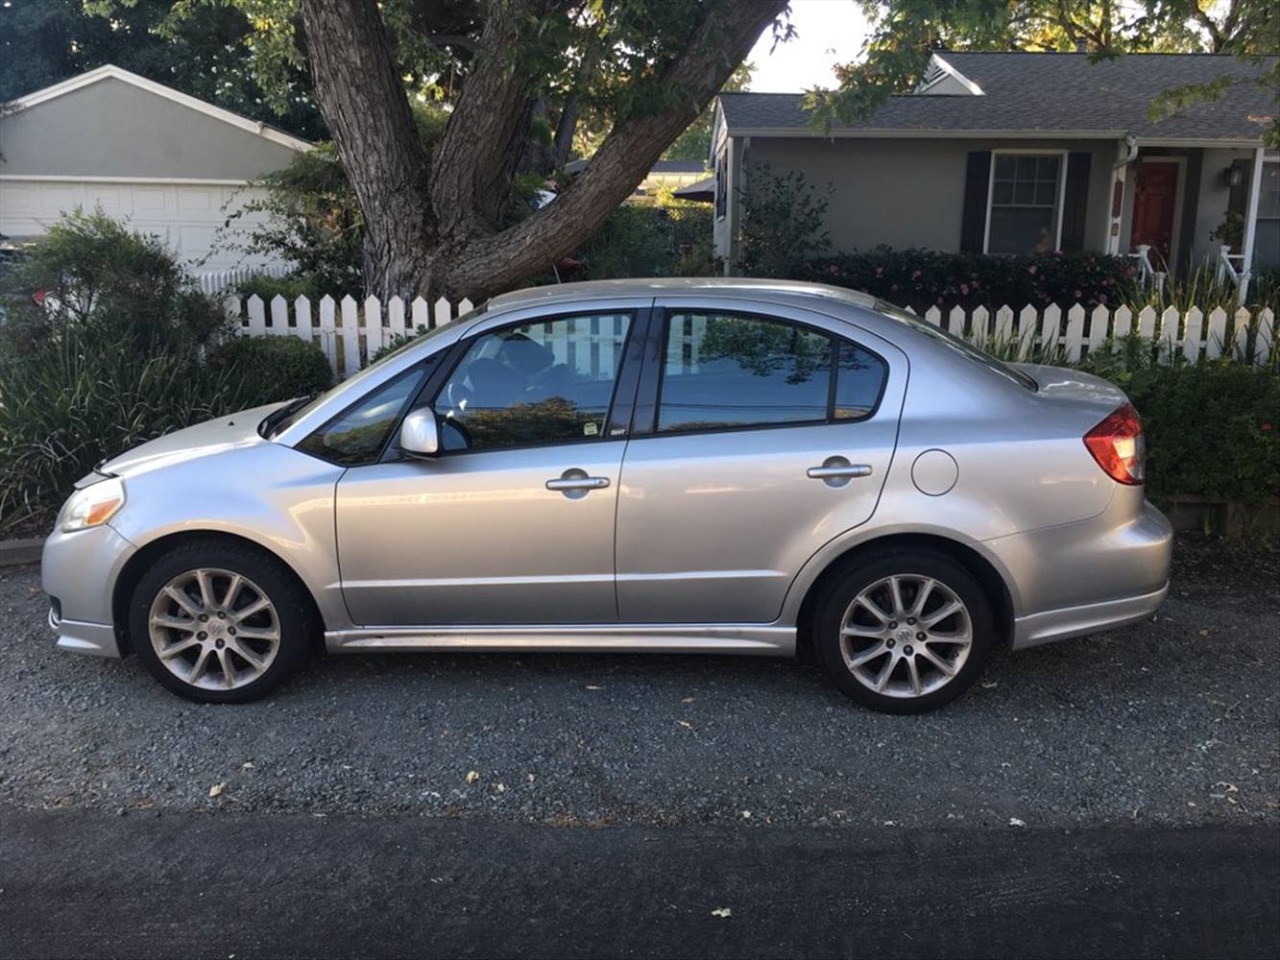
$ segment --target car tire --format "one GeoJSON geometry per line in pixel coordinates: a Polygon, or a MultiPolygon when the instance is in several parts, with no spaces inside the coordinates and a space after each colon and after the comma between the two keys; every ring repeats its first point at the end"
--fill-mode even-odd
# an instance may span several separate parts
{"type": "Polygon", "coordinates": [[[265,695],[286,680],[304,661],[316,627],[311,600],[283,562],[251,545],[217,540],[199,540],[186,543],[163,554],[142,576],[131,595],[128,623],[133,649],[149,672],[167,689],[192,701],[213,703],[245,703],[265,695]]]}
{"type": "Polygon", "coordinates": [[[928,550],[894,550],[859,562],[837,575],[819,602],[814,619],[814,646],[817,659],[834,684],[851,699],[876,711],[895,714],[916,714],[939,708],[960,696],[979,676],[995,642],[990,602],[980,584],[964,567],[946,555],[928,550]]]}

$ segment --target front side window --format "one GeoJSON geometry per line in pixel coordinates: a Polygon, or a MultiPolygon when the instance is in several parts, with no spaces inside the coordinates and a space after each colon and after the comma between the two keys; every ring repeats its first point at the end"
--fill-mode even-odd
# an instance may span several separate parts
{"type": "Polygon", "coordinates": [[[476,338],[435,399],[433,409],[441,423],[441,442],[443,451],[480,450],[559,442],[595,440],[605,435],[617,375],[632,320],[629,314],[576,315],[506,328],[476,338]]]}
{"type": "Polygon", "coordinates": [[[420,365],[409,372],[378,388],[329,423],[307,436],[296,449],[344,466],[355,466],[376,461],[406,406],[422,385],[427,371],[427,366],[420,365]]]}
{"type": "Polygon", "coordinates": [[[874,412],[888,372],[883,360],[866,350],[822,332],[776,319],[701,313],[676,313],[669,317],[657,423],[658,433],[862,419],[874,412]]]}
{"type": "Polygon", "coordinates": [[[1049,253],[1058,248],[1060,216],[1059,201],[1064,164],[1062,154],[1002,154],[998,152],[994,154],[990,197],[989,224],[986,252],[993,254],[1024,254],[1049,253]]]}

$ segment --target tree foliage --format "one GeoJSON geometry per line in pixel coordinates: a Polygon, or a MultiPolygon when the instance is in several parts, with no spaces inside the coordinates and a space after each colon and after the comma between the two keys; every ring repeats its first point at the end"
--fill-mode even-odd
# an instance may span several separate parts
{"type": "MultiPolygon", "coordinates": [[[[838,91],[812,91],[810,99],[820,122],[845,121],[866,117],[882,105],[890,94],[912,90],[921,80],[934,50],[1086,51],[1100,60],[1134,52],[1199,52],[1232,54],[1251,61],[1280,52],[1280,4],[1269,0],[896,0],[858,0],[873,27],[860,61],[837,68],[838,91]]],[[[1167,114],[1197,100],[1220,98],[1230,84],[1226,82],[1182,87],[1165,92],[1152,106],[1153,115],[1167,114]]],[[[1280,88],[1279,61],[1258,80],[1273,92],[1280,88]]],[[[1271,143],[1280,139],[1274,117],[1266,134],[1271,143]]]]}

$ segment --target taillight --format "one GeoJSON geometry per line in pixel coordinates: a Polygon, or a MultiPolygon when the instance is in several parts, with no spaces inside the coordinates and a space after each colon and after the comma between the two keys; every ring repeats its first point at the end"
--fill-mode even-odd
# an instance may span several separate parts
{"type": "Polygon", "coordinates": [[[1114,411],[1087,433],[1082,439],[1096,461],[1108,475],[1118,482],[1130,485],[1142,484],[1144,477],[1145,448],[1140,417],[1132,404],[1127,403],[1114,411]]]}

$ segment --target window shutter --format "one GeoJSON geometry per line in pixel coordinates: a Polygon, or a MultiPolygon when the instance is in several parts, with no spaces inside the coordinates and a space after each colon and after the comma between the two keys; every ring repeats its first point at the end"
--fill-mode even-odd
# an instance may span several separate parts
{"type": "Polygon", "coordinates": [[[1063,252],[1079,252],[1084,249],[1091,156],[1090,152],[1071,152],[1068,158],[1062,220],[1061,248],[1063,252]]]}
{"type": "Polygon", "coordinates": [[[986,224],[991,158],[991,151],[972,151],[967,154],[967,165],[960,242],[960,251],[966,253],[983,253],[986,224]]]}

